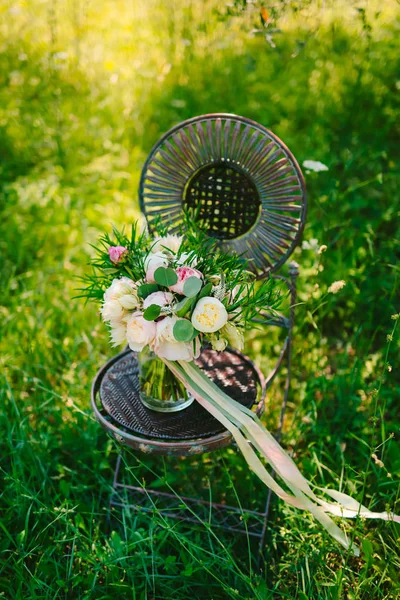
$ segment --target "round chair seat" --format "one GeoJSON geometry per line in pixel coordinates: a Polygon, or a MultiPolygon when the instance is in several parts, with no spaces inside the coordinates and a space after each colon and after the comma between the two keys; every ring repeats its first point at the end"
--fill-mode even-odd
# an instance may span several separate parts
{"type": "MultiPolygon", "coordinates": [[[[99,371],[94,380],[92,388],[92,403],[97,419],[106,431],[119,442],[148,453],[169,454],[181,456],[200,453],[229,445],[231,441],[231,435],[222,425],[195,401],[190,407],[174,413],[160,413],[146,408],[140,401],[137,354],[129,350],[125,350],[111,360],[99,371]]],[[[204,349],[196,362],[216,385],[232,398],[249,408],[258,402],[261,409],[265,393],[263,376],[250,360],[239,352],[229,348],[222,352],[217,352],[211,349],[204,349]]]]}

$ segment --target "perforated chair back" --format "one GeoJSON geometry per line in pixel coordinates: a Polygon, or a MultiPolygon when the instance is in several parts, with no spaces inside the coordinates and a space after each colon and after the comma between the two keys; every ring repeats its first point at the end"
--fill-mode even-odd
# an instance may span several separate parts
{"type": "Polygon", "coordinates": [[[167,224],[172,232],[177,231],[182,221],[182,211],[184,207],[196,209],[200,225],[208,235],[219,240],[223,250],[237,252],[246,258],[252,271],[260,278],[277,269],[287,260],[298,243],[305,223],[307,203],[304,179],[300,168],[293,155],[279,138],[261,125],[244,117],[227,114],[210,114],[187,120],[174,127],[159,140],[150,152],[143,169],[139,189],[140,205],[151,230],[157,217],[167,224]]]}

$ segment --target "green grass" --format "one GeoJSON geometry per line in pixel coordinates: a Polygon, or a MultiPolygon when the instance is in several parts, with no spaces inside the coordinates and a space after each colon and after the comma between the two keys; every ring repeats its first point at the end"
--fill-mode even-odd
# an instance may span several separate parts
{"type": "MultiPolygon", "coordinates": [[[[347,522],[340,525],[364,547],[361,559],[350,558],[311,518],[274,500],[261,571],[248,556],[256,550],[243,539],[228,537],[202,523],[192,531],[159,515],[116,514],[109,533],[106,526],[106,510],[118,448],[94,421],[89,404],[90,383],[97,369],[111,354],[105,329],[93,307],[75,299],[76,277],[86,272],[91,246],[102,231],[128,224],[138,216],[137,190],[141,167],[152,145],[173,124],[197,114],[222,111],[245,115],[266,125],[286,142],[301,164],[306,159],[321,160],[330,171],[306,175],[311,207],[304,236],[328,247],[323,255],[299,247],[293,256],[301,265],[293,363],[294,376],[283,441],[306,476],[320,485],[338,486],[375,510],[399,509],[399,340],[392,315],[399,313],[399,201],[398,140],[399,6],[394,0],[362,2],[282,2],[269,9],[277,30],[268,41],[260,32],[259,5],[238,1],[229,6],[215,0],[180,0],[172,3],[80,0],[0,2],[0,309],[1,479],[0,592],[6,599],[101,598],[163,599],[288,598],[308,599],[355,598],[395,599],[399,597],[399,526],[381,522],[347,522]],[[347,284],[337,295],[326,292],[332,282],[343,279],[347,284]],[[384,466],[370,457],[374,452],[384,466]]],[[[130,480],[171,487],[180,495],[197,480],[200,493],[217,501],[235,501],[235,492],[243,506],[262,507],[265,493],[234,449],[187,460],[165,460],[125,454],[130,480]]],[[[278,341],[269,331],[249,335],[247,350],[266,371],[278,341]]],[[[265,423],[272,431],[277,424],[285,372],[281,373],[269,394],[265,423]]]]}

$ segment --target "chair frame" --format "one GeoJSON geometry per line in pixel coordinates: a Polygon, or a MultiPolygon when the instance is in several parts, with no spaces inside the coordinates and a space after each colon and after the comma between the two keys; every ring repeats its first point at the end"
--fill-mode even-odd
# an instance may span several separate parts
{"type": "MultiPolygon", "coordinates": [[[[254,271],[258,278],[269,277],[284,283],[288,288],[290,300],[289,317],[277,313],[272,316],[261,312],[256,322],[285,329],[287,334],[278,358],[272,370],[265,378],[255,366],[262,388],[261,398],[256,407],[257,415],[264,412],[265,392],[269,389],[285,359],[287,370],[276,438],[281,438],[290,386],[294,323],[299,267],[296,262],[289,262],[289,277],[274,273],[284,264],[299,242],[304,227],[307,209],[307,201],[304,179],[296,160],[282,141],[262,126],[249,119],[223,113],[194,117],[174,127],[159,139],[145,161],[139,187],[140,206],[151,228],[156,214],[160,214],[176,228],[183,201],[190,202],[199,193],[207,196],[202,190],[205,182],[198,180],[209,167],[208,176],[211,180],[216,168],[226,169],[235,175],[230,180],[235,199],[240,195],[235,179],[247,178],[260,196],[260,214],[266,214],[269,230],[257,228],[257,223],[248,225],[248,235],[230,236],[220,241],[224,250],[244,251],[245,256],[254,258],[254,271]],[[294,218],[291,211],[300,211],[299,218],[294,218]],[[284,183],[276,175],[281,171],[284,183]],[[267,158],[259,157],[264,151],[267,158]],[[230,154],[230,144],[235,151],[230,154]]],[[[260,512],[148,489],[144,487],[128,485],[121,478],[122,456],[120,452],[115,468],[109,506],[109,516],[113,509],[124,508],[150,513],[154,502],[165,504],[158,510],[166,517],[194,523],[193,511],[207,506],[216,518],[214,525],[232,533],[245,533],[258,539],[258,559],[262,556],[271,502],[271,490],[268,491],[264,510],[260,512]],[[254,524],[243,528],[243,514],[254,520],[254,524]],[[178,510],[183,500],[190,509],[178,510]]],[[[195,439],[179,443],[160,440],[145,441],[140,437],[131,434],[105,417],[100,407],[99,392],[101,379],[113,363],[121,357],[122,353],[101,368],[92,385],[92,405],[97,419],[110,435],[120,443],[148,453],[188,456],[207,452],[232,444],[232,436],[227,431],[197,443],[195,439]]],[[[207,210],[209,202],[206,198],[205,205],[207,210]]]]}

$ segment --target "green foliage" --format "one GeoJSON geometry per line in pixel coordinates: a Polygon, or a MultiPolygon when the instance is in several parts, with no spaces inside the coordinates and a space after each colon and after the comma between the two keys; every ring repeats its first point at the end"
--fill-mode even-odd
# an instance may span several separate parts
{"type": "Polygon", "coordinates": [[[196,296],[200,291],[202,287],[202,280],[197,277],[193,276],[187,279],[184,283],[183,290],[184,295],[190,298],[192,298],[196,296]]]}
{"type": "MultiPolygon", "coordinates": [[[[305,173],[310,205],[304,237],[310,246],[299,246],[292,257],[300,264],[291,383],[283,441],[305,474],[318,485],[340,487],[372,509],[398,508],[400,457],[398,449],[399,337],[391,317],[399,312],[399,239],[398,4],[393,0],[382,2],[264,2],[270,21],[261,26],[260,3],[181,0],[164,4],[150,0],[141,3],[111,2],[17,3],[6,0],[2,5],[0,63],[0,367],[1,479],[0,591],[7,598],[44,599],[67,598],[260,599],[292,598],[389,600],[399,596],[399,528],[392,523],[352,522],[341,525],[363,543],[364,557],[356,561],[331,542],[311,518],[272,499],[261,571],[256,568],[257,540],[211,527],[208,512],[195,512],[199,519],[194,529],[161,516],[155,505],[149,514],[115,510],[108,530],[106,516],[112,476],[118,449],[93,419],[89,398],[90,384],[97,370],[111,355],[105,329],[93,307],[76,299],[76,275],[86,274],[99,234],[135,221],[140,215],[136,200],[141,168],[153,144],[172,125],[194,115],[220,111],[241,114],[259,121],[283,139],[300,163],[314,158],[329,166],[329,172],[305,173]],[[339,279],[347,283],[336,295],[326,290],[339,279]]],[[[180,460],[124,452],[127,482],[164,491],[262,510],[266,496],[233,447],[224,451],[180,460]]],[[[283,341],[276,330],[268,328],[247,333],[246,350],[266,374],[270,372],[283,341]]],[[[284,367],[269,390],[265,421],[271,432],[277,428],[286,372],[284,367]]]]}
{"type": "Polygon", "coordinates": [[[173,328],[173,334],[175,339],[179,342],[189,342],[194,338],[197,333],[195,329],[190,321],[186,319],[181,319],[176,321],[173,328]]]}
{"type": "MultiPolygon", "coordinates": [[[[175,314],[179,317],[184,317],[191,309],[197,299],[196,297],[192,298],[188,297],[190,298],[184,298],[177,304],[175,314]]],[[[210,283],[211,287],[213,286],[210,283]]]]}
{"type": "Polygon", "coordinates": [[[161,312],[161,306],[153,304],[146,308],[143,314],[143,318],[150,321],[153,321],[159,317],[161,312]]]}
{"type": "Polygon", "coordinates": [[[158,291],[159,291],[159,286],[156,284],[148,283],[147,283],[140,285],[137,289],[138,296],[144,299],[148,297],[149,295],[158,291]]]}
{"type": "Polygon", "coordinates": [[[176,284],[178,280],[178,277],[175,271],[171,268],[158,267],[155,272],[154,277],[155,281],[160,285],[168,288],[168,287],[176,284]]]}

